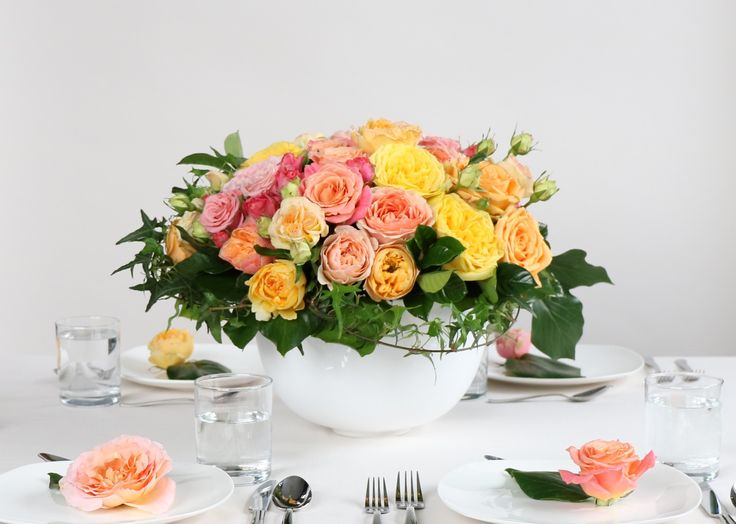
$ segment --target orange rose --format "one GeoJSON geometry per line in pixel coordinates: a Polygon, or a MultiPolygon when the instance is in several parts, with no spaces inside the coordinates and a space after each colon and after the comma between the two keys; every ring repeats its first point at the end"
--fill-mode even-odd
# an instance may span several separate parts
{"type": "Polygon", "coordinates": [[[385,119],[370,120],[364,125],[353,135],[353,139],[363,151],[370,155],[383,145],[390,144],[404,144],[414,146],[420,141],[422,131],[419,127],[403,122],[395,122],[385,119]]]}
{"type": "Polygon", "coordinates": [[[251,308],[258,321],[268,321],[274,316],[279,316],[290,321],[296,319],[298,311],[303,310],[305,306],[304,299],[306,283],[306,276],[302,272],[297,279],[297,267],[292,261],[284,260],[277,260],[260,268],[246,283],[249,287],[248,297],[251,302],[251,308]]]}
{"type": "Polygon", "coordinates": [[[479,163],[480,173],[479,190],[461,189],[456,192],[469,203],[474,204],[481,200],[487,200],[487,211],[494,216],[499,216],[512,207],[517,205],[522,199],[530,196],[534,181],[528,175],[528,170],[514,158],[510,157],[514,159],[495,164],[489,160],[479,163]]]}
{"type": "Polygon", "coordinates": [[[391,300],[401,298],[410,292],[413,287],[417,277],[418,271],[411,253],[404,246],[386,245],[381,247],[376,251],[375,258],[371,271],[365,283],[365,290],[374,301],[391,300]]]}
{"type": "Polygon", "coordinates": [[[193,213],[180,218],[176,218],[172,220],[167,230],[165,241],[165,251],[174,264],[184,261],[194,254],[196,250],[191,244],[182,239],[180,232],[177,227],[177,225],[188,231],[191,229],[192,223],[198,217],[199,213],[193,213]],[[190,217],[194,217],[189,221],[184,219],[190,217]]]}
{"type": "Polygon", "coordinates": [[[259,235],[256,221],[252,219],[248,219],[244,224],[234,230],[229,239],[220,247],[219,257],[231,263],[233,267],[247,274],[253,274],[264,265],[275,260],[271,257],[261,255],[254,250],[256,245],[267,248],[273,248],[270,242],[259,235]]]}
{"type": "Polygon", "coordinates": [[[552,258],[551,252],[541,233],[537,222],[525,208],[518,208],[499,218],[495,228],[496,235],[503,244],[504,253],[502,261],[518,265],[524,268],[531,273],[538,285],[542,285],[537,274],[550,265],[552,258]]]}

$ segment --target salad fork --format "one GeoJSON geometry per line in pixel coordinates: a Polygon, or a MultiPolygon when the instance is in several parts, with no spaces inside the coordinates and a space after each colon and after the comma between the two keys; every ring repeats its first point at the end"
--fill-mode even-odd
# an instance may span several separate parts
{"type": "MultiPolygon", "coordinates": [[[[662,369],[658,364],[652,356],[646,356],[645,359],[646,366],[653,370],[653,372],[660,374],[665,372],[662,369]]],[[[674,375],[662,375],[656,379],[658,384],[669,383],[674,381],[674,375]]]]}
{"type": "Polygon", "coordinates": [[[381,515],[389,512],[389,504],[385,478],[380,479],[376,477],[368,478],[366,489],[365,500],[365,512],[373,514],[373,524],[381,524],[381,515]],[[383,497],[381,494],[381,480],[383,483],[383,497]]]}
{"type": "MultiPolygon", "coordinates": [[[[705,370],[694,370],[688,363],[686,359],[678,359],[674,361],[676,366],[680,371],[698,374],[705,374],[705,370]]],[[[694,376],[687,376],[684,380],[687,382],[694,382],[698,380],[698,377],[694,376]]]]}
{"type": "Polygon", "coordinates": [[[397,475],[395,498],[397,509],[405,509],[407,512],[405,524],[416,524],[417,520],[415,512],[415,509],[419,510],[424,509],[425,505],[418,472],[411,471],[407,474],[404,470],[404,484],[403,497],[400,484],[401,476],[400,471],[397,475]],[[416,491],[414,484],[414,477],[416,477],[416,491]],[[410,479],[407,483],[407,477],[410,479]]]}

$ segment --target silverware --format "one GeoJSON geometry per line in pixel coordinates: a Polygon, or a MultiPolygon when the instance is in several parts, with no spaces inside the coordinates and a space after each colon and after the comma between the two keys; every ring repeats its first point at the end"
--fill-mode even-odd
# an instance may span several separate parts
{"type": "Polygon", "coordinates": [[[251,524],[262,524],[264,521],[266,513],[270,504],[272,492],[275,486],[275,481],[270,480],[261,484],[255,489],[250,498],[248,504],[248,508],[252,514],[251,524]]]}
{"type": "Polygon", "coordinates": [[[292,513],[306,506],[312,500],[312,492],[310,486],[304,479],[298,476],[289,476],[279,482],[274,488],[272,498],[274,505],[286,512],[281,524],[292,524],[292,513]]]}
{"type": "MultiPolygon", "coordinates": [[[[645,362],[646,366],[650,368],[654,373],[665,373],[662,369],[658,364],[653,357],[649,356],[645,356],[645,362]]],[[[668,375],[664,375],[657,378],[657,383],[669,383],[674,381],[674,376],[668,375]]]]}
{"type": "Polygon", "coordinates": [[[407,511],[405,524],[417,524],[417,520],[415,510],[420,510],[425,508],[418,470],[414,476],[415,472],[411,471],[407,474],[404,470],[404,483],[403,498],[400,484],[401,476],[400,471],[397,475],[395,499],[397,509],[404,509],[407,511]],[[416,491],[413,483],[416,476],[416,491]],[[409,478],[409,482],[407,484],[407,478],[409,478]]]}
{"type": "Polygon", "coordinates": [[[43,460],[45,462],[53,462],[66,461],[70,461],[70,459],[60,456],[49,453],[44,452],[40,452],[37,456],[43,460]]]}
{"type": "Polygon", "coordinates": [[[727,524],[736,524],[736,520],[727,513],[723,512],[721,504],[716,494],[708,482],[704,482],[700,485],[703,492],[703,496],[701,500],[701,506],[706,513],[710,516],[721,520],[727,524]]]}
{"type": "Polygon", "coordinates": [[[487,454],[483,456],[486,460],[493,461],[506,460],[502,458],[497,456],[487,454]]]}
{"type": "Polygon", "coordinates": [[[604,385],[572,395],[568,395],[560,393],[554,393],[540,394],[517,397],[492,399],[487,399],[486,402],[491,403],[510,403],[523,401],[533,399],[551,397],[560,397],[572,402],[588,402],[612,387],[609,385],[604,385]]]}
{"type": "Polygon", "coordinates": [[[389,504],[385,478],[379,479],[376,476],[368,479],[366,487],[365,502],[365,512],[373,514],[373,524],[381,524],[381,515],[389,512],[390,509],[389,504]],[[383,495],[381,495],[381,479],[383,483],[383,495]]]}
{"type": "MultiPolygon", "coordinates": [[[[705,374],[704,370],[694,370],[688,363],[686,359],[676,359],[675,364],[678,369],[684,372],[699,374],[705,374]]],[[[684,378],[685,382],[693,382],[698,381],[698,376],[687,376],[684,378]]]]}
{"type": "Polygon", "coordinates": [[[172,398],[143,401],[133,401],[121,400],[119,405],[122,407],[149,407],[163,405],[184,405],[193,403],[193,398],[187,397],[182,397],[180,398],[172,398]]]}
{"type": "Polygon", "coordinates": [[[730,491],[730,498],[732,503],[736,508],[736,484],[733,485],[730,491]]]}

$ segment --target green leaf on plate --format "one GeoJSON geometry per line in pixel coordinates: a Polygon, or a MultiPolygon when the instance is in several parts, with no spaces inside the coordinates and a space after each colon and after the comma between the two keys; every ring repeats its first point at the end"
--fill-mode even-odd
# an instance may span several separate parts
{"type": "Polygon", "coordinates": [[[49,489],[59,490],[59,482],[63,477],[63,476],[57,473],[50,472],[48,473],[49,479],[49,483],[48,485],[49,489]]]}
{"type": "Polygon", "coordinates": [[[577,378],[582,376],[580,368],[541,356],[527,354],[517,359],[508,359],[505,364],[506,371],[506,375],[517,377],[540,378],[577,378]]]}
{"type": "Polygon", "coordinates": [[[573,249],[555,256],[547,270],[552,273],[565,290],[569,290],[579,286],[590,286],[600,283],[606,283],[613,284],[606,270],[602,267],[589,264],[586,260],[586,252],[579,249],[573,249]]]}
{"type": "Polygon", "coordinates": [[[202,376],[220,373],[228,373],[232,371],[225,366],[216,362],[209,360],[194,360],[175,365],[170,366],[166,369],[167,377],[172,380],[193,380],[202,376]]]}
{"type": "Polygon", "coordinates": [[[562,479],[559,472],[527,472],[521,471],[508,467],[505,471],[514,479],[524,493],[529,497],[535,500],[541,500],[571,502],[582,502],[590,499],[590,496],[585,493],[579,485],[571,484],[566,484],[562,479]]]}
{"type": "Polygon", "coordinates": [[[552,296],[532,300],[532,343],[541,351],[553,359],[566,358],[575,359],[575,348],[582,335],[584,322],[582,310],[582,303],[575,297],[570,295],[552,296]]]}

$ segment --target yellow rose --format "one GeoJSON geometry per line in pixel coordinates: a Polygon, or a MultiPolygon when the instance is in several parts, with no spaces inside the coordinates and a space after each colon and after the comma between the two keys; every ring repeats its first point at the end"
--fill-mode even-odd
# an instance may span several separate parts
{"type": "Polygon", "coordinates": [[[376,252],[374,262],[369,275],[365,282],[364,288],[368,295],[376,302],[401,298],[411,291],[418,275],[418,271],[412,255],[404,245],[386,245],[379,248],[376,252]]]}
{"type": "Polygon", "coordinates": [[[249,287],[248,294],[252,311],[258,321],[268,321],[274,316],[279,316],[288,320],[294,320],[297,316],[296,312],[304,309],[305,305],[304,300],[306,281],[306,276],[302,272],[297,280],[297,266],[291,261],[285,260],[277,260],[260,268],[246,283],[249,287]]]}
{"type": "Polygon", "coordinates": [[[522,267],[531,273],[537,285],[541,285],[538,274],[551,264],[552,258],[551,252],[541,233],[537,222],[531,214],[524,208],[518,208],[500,217],[495,227],[496,236],[500,239],[504,247],[504,255],[502,260],[522,267]]]}
{"type": "Polygon", "coordinates": [[[369,121],[361,127],[353,135],[353,140],[358,144],[359,148],[368,154],[372,154],[380,147],[386,144],[396,144],[417,145],[421,137],[422,132],[419,127],[403,122],[395,122],[385,119],[374,119],[369,121]]]}
{"type": "Polygon", "coordinates": [[[191,356],[194,348],[194,343],[192,335],[186,330],[176,329],[170,329],[159,333],[149,342],[148,347],[150,351],[149,362],[155,366],[165,369],[170,366],[183,363],[191,356]]]}
{"type": "Polygon", "coordinates": [[[326,236],[329,231],[322,208],[305,197],[299,196],[284,199],[281,203],[279,208],[274,215],[268,229],[270,240],[274,247],[284,249],[289,249],[292,256],[299,264],[305,262],[310,256],[309,249],[317,244],[321,237],[326,236]]]}
{"type": "Polygon", "coordinates": [[[187,259],[196,252],[196,249],[182,238],[177,226],[181,227],[191,235],[194,227],[198,220],[200,214],[196,212],[187,212],[180,218],[176,218],[172,220],[167,230],[165,241],[165,251],[174,264],[181,262],[187,259]]]}
{"type": "Polygon", "coordinates": [[[487,211],[494,216],[498,216],[515,206],[524,198],[530,196],[533,185],[533,181],[527,168],[518,162],[514,157],[497,164],[487,160],[478,164],[480,170],[479,189],[475,190],[465,189],[459,189],[457,193],[469,203],[474,204],[483,199],[487,201],[487,211]]]}
{"type": "Polygon", "coordinates": [[[454,270],[460,278],[467,281],[475,281],[484,280],[492,276],[496,268],[498,260],[503,256],[503,251],[494,231],[494,226],[491,218],[488,213],[475,209],[455,194],[448,194],[437,198],[430,202],[435,212],[436,219],[434,227],[437,232],[438,236],[452,236],[461,242],[466,249],[451,262],[444,265],[444,269],[454,270]]]}
{"type": "Polygon", "coordinates": [[[370,158],[375,170],[374,185],[379,186],[392,187],[413,190],[419,193],[426,198],[430,198],[442,194],[448,189],[450,182],[442,164],[427,150],[412,145],[398,144],[388,144],[379,148],[370,158]]]}
{"type": "Polygon", "coordinates": [[[273,156],[277,156],[281,157],[287,153],[292,153],[296,156],[302,153],[302,148],[291,142],[282,141],[274,143],[250,156],[240,167],[247,167],[273,156]]]}

